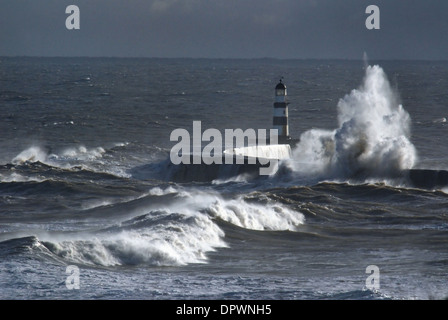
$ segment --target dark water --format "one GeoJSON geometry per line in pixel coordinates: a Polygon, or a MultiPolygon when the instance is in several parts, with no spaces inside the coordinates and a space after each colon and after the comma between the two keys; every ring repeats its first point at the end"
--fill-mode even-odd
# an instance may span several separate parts
{"type": "Polygon", "coordinates": [[[437,183],[430,174],[447,168],[448,62],[369,62],[373,67],[366,70],[362,61],[212,60],[174,59],[0,58],[0,299],[445,299],[448,295],[448,197],[444,182],[437,183]],[[196,178],[204,168],[191,167],[182,182],[173,179],[177,169],[169,164],[170,134],[177,127],[191,131],[193,120],[201,120],[203,129],[270,128],[272,121],[273,88],[282,75],[288,88],[290,135],[302,139],[291,160],[283,161],[276,175],[252,178],[224,176],[198,182],[196,178]],[[68,290],[66,266],[79,267],[80,289],[68,290]],[[422,187],[402,172],[417,168],[430,169],[422,173],[428,183],[422,187]],[[380,288],[368,288],[366,267],[378,266],[380,288]]]}

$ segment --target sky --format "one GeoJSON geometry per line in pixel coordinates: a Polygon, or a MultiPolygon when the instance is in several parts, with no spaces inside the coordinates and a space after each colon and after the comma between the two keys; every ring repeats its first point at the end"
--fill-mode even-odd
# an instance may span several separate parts
{"type": "Polygon", "coordinates": [[[327,59],[362,59],[365,52],[370,59],[405,59],[448,60],[448,1],[442,0],[213,0],[0,0],[0,56],[53,56],[150,57],[232,58],[327,59]],[[368,30],[365,25],[367,17],[366,8],[370,5],[377,5],[380,11],[380,30],[368,30]],[[69,5],[78,5],[80,12],[80,30],[68,30],[65,23],[69,15],[64,12],[69,5]]]}

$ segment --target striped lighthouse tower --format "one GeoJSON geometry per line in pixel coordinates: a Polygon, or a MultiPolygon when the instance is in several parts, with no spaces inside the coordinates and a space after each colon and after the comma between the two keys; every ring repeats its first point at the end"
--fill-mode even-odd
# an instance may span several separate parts
{"type": "Polygon", "coordinates": [[[287,92],[286,88],[281,79],[275,88],[274,116],[273,114],[273,128],[278,130],[278,144],[286,144],[291,139],[289,135],[288,116],[288,103],[286,102],[286,98],[287,92]]]}

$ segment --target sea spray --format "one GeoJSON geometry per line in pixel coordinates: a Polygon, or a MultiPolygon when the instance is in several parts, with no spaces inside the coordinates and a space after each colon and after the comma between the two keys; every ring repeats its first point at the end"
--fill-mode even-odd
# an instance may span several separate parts
{"type": "Polygon", "coordinates": [[[69,170],[73,169],[77,170],[82,169],[88,170],[94,172],[111,174],[120,177],[129,177],[126,166],[109,156],[108,157],[104,157],[111,149],[106,149],[102,147],[88,148],[82,145],[73,147],[68,147],[57,152],[51,152],[49,147],[42,147],[38,145],[33,145],[24,150],[11,160],[12,165],[27,165],[33,163],[42,163],[51,167],[69,170]]]}
{"type": "Polygon", "coordinates": [[[44,163],[47,159],[48,154],[46,150],[45,149],[38,146],[32,146],[28,148],[19,153],[15,158],[11,160],[12,164],[18,165],[22,164],[26,162],[40,162],[44,163]]]}
{"type": "Polygon", "coordinates": [[[296,173],[303,175],[318,175],[331,178],[343,178],[393,175],[401,170],[413,168],[417,158],[415,147],[410,141],[410,132],[411,120],[409,115],[399,103],[398,95],[391,87],[386,75],[380,66],[367,66],[363,85],[341,99],[337,105],[339,128],[332,131],[328,130],[313,129],[303,133],[290,161],[286,165],[296,173]]]}
{"type": "MultiPolygon", "coordinates": [[[[44,163],[50,165],[54,165],[57,163],[61,163],[71,161],[73,162],[78,161],[89,161],[100,159],[106,151],[101,147],[89,149],[82,145],[77,147],[67,148],[59,154],[54,153],[50,153],[48,148],[45,148],[37,145],[33,145],[19,153],[12,161],[12,164],[22,164],[28,162],[32,163],[35,162],[39,162],[44,163]]],[[[68,162],[65,166],[69,166],[68,162]]]]}

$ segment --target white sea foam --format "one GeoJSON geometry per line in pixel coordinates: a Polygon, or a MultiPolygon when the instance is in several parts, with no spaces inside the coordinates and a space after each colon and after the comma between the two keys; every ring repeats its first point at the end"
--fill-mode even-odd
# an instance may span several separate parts
{"type": "Polygon", "coordinates": [[[11,162],[16,165],[27,163],[31,163],[40,162],[50,166],[64,169],[79,168],[101,173],[106,173],[118,176],[119,177],[129,177],[127,170],[120,162],[109,159],[105,160],[103,157],[106,151],[103,147],[88,148],[82,145],[74,147],[70,147],[58,152],[50,153],[44,148],[36,145],[28,148],[19,153],[11,162]]]}
{"type": "Polygon", "coordinates": [[[40,177],[32,176],[25,176],[15,172],[11,172],[7,174],[0,174],[0,182],[41,182],[45,181],[45,179],[40,177]]]}
{"type": "Polygon", "coordinates": [[[232,200],[225,200],[219,199],[209,207],[209,211],[214,215],[237,226],[248,229],[257,230],[284,230],[295,231],[299,225],[303,224],[305,220],[303,214],[302,214],[277,203],[269,203],[265,205],[247,203],[242,197],[232,200]]]}
{"type": "Polygon", "coordinates": [[[58,154],[54,153],[50,154],[43,148],[39,146],[32,146],[24,150],[15,157],[12,161],[13,164],[22,164],[26,162],[41,162],[46,164],[53,165],[58,162],[60,163],[72,161],[89,161],[101,158],[106,151],[101,147],[93,148],[89,149],[82,145],[77,147],[68,148],[64,150],[58,154]]]}
{"type": "Polygon", "coordinates": [[[47,152],[42,148],[38,146],[33,146],[31,147],[26,149],[17,155],[12,161],[13,164],[22,164],[26,162],[40,162],[44,163],[47,159],[47,152]]]}
{"type": "Polygon", "coordinates": [[[357,174],[372,175],[387,175],[398,170],[409,169],[413,167],[417,159],[416,149],[410,141],[410,135],[411,119],[400,103],[396,92],[392,89],[382,68],[378,66],[368,66],[366,70],[364,81],[361,87],[346,95],[337,105],[339,128],[332,130],[323,130],[313,129],[302,134],[299,143],[293,153],[292,159],[287,161],[287,166],[297,173],[304,174],[320,174],[339,177],[349,177],[357,174]]]}
{"type": "Polygon", "coordinates": [[[53,155],[53,158],[58,159],[69,160],[82,161],[86,161],[93,160],[101,158],[106,151],[101,147],[93,148],[89,149],[84,146],[77,146],[79,147],[68,148],[64,150],[61,154],[62,155],[53,155]]]}
{"type": "Polygon", "coordinates": [[[264,204],[251,203],[240,196],[234,199],[226,200],[217,193],[212,191],[175,189],[171,186],[165,189],[155,188],[150,190],[149,196],[165,196],[169,194],[177,194],[172,200],[163,204],[159,204],[157,209],[150,205],[148,209],[138,210],[133,214],[128,215],[124,221],[116,221],[112,227],[102,231],[61,237],[48,236],[43,239],[50,250],[59,256],[70,261],[87,264],[107,266],[129,264],[171,265],[181,265],[189,263],[203,263],[207,261],[207,253],[228,245],[224,241],[224,233],[217,223],[216,218],[223,220],[240,227],[255,230],[295,230],[300,225],[304,223],[304,215],[283,205],[264,199],[264,204]]]}
{"type": "Polygon", "coordinates": [[[241,195],[233,199],[225,199],[216,192],[210,191],[190,190],[188,191],[184,190],[178,194],[179,202],[170,204],[170,209],[179,212],[184,212],[188,210],[196,212],[207,212],[213,217],[217,217],[223,220],[243,228],[255,230],[276,230],[280,231],[289,230],[295,230],[300,225],[304,223],[304,217],[302,213],[293,210],[282,204],[267,200],[267,203],[260,204],[246,201],[241,195]]]}
{"type": "MultiPolygon", "coordinates": [[[[50,238],[46,244],[51,251],[61,257],[70,261],[90,265],[99,265],[106,266],[144,264],[164,266],[181,265],[189,263],[202,263],[206,261],[206,253],[227,245],[222,241],[223,233],[213,221],[202,214],[186,219],[180,219],[184,223],[179,223],[178,219],[165,220],[165,223],[131,230],[126,229],[106,234],[84,234],[78,239],[74,238],[58,241],[50,238]]],[[[170,213],[163,213],[169,218],[170,213]]]]}
{"type": "Polygon", "coordinates": [[[163,189],[159,187],[155,187],[150,189],[148,193],[149,195],[160,196],[164,195],[178,192],[179,191],[175,188],[171,186],[164,189],[163,189]]]}

